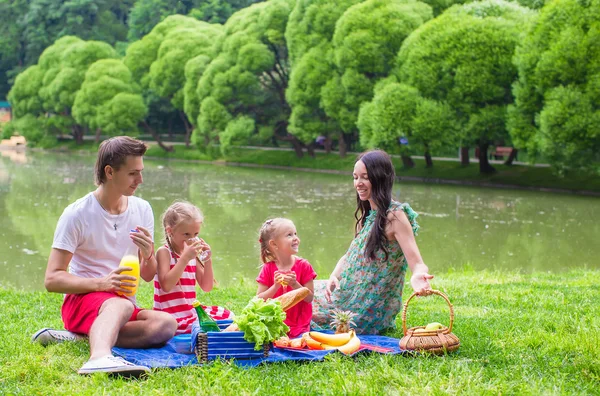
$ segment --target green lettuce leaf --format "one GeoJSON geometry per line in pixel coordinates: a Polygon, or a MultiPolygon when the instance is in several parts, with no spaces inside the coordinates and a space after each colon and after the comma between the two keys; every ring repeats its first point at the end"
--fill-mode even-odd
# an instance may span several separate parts
{"type": "Polygon", "coordinates": [[[255,296],[242,311],[241,314],[235,316],[234,321],[244,333],[244,339],[251,343],[255,343],[255,350],[259,350],[264,344],[269,343],[287,334],[289,327],[283,322],[287,317],[281,306],[280,302],[271,299],[265,300],[255,296]]]}

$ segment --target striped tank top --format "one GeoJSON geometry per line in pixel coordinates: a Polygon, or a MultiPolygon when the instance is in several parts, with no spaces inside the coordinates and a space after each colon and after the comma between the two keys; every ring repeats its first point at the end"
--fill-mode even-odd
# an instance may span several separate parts
{"type": "MultiPolygon", "coordinates": [[[[177,334],[190,333],[193,324],[197,319],[197,314],[191,304],[196,300],[196,259],[192,259],[186,266],[177,284],[168,293],[161,288],[157,273],[154,278],[154,310],[163,311],[172,315],[178,323],[177,334]]],[[[170,268],[173,268],[180,256],[171,250],[168,245],[165,245],[171,256],[170,268]]]]}

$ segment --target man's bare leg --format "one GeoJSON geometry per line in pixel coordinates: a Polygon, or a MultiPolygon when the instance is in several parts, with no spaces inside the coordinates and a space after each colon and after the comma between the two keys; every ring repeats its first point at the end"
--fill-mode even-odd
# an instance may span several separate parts
{"type": "Polygon", "coordinates": [[[128,322],[122,327],[115,344],[116,346],[126,348],[145,348],[162,346],[175,335],[177,327],[177,322],[169,313],[150,310],[141,310],[137,316],[137,320],[128,322]]]}
{"type": "Polygon", "coordinates": [[[103,303],[99,310],[99,314],[90,329],[89,335],[90,353],[90,360],[108,355],[112,355],[111,349],[116,343],[119,333],[123,327],[128,321],[134,310],[134,305],[128,300],[121,298],[110,298],[103,303]]]}

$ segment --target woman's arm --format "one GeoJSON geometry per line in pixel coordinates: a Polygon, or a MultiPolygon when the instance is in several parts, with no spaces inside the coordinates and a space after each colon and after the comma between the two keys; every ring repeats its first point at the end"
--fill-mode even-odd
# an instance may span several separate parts
{"type": "Polygon", "coordinates": [[[331,303],[331,295],[334,290],[340,287],[339,278],[343,270],[343,266],[346,258],[346,254],[344,254],[338,261],[326,284],[325,293],[326,300],[331,303]]]}
{"type": "Polygon", "coordinates": [[[393,238],[397,240],[406,258],[409,267],[412,273],[411,280],[411,285],[418,294],[422,294],[427,290],[432,289],[428,281],[434,277],[428,273],[429,271],[428,267],[424,264],[413,233],[412,227],[405,213],[401,210],[397,210],[389,213],[388,217],[390,230],[393,238]]]}

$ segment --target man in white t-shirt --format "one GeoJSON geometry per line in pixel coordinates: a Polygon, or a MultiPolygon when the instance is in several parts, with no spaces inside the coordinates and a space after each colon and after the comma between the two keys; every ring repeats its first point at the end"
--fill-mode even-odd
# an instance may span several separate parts
{"type": "Polygon", "coordinates": [[[135,305],[135,297],[128,298],[116,293],[127,292],[128,281],[135,281],[135,277],[120,274],[128,268],[119,266],[121,258],[127,254],[137,254],[140,259],[140,277],[148,282],[152,280],[156,272],[156,263],[153,240],[154,222],[153,213],[149,203],[132,195],[142,182],[143,158],[146,147],[141,141],[123,136],[106,140],[99,147],[95,170],[96,189],[67,207],[58,222],[45,276],[45,288],[51,292],[64,293],[65,297],[61,312],[66,331],[47,329],[39,330],[31,339],[45,345],[50,343],[89,337],[90,358],[77,373],[84,374],[99,372],[118,373],[122,375],[138,375],[150,370],[146,367],[133,364],[112,355],[111,347],[144,348],[162,345],[176,334],[177,322],[167,313],[150,310],[142,310],[135,305]]]}

